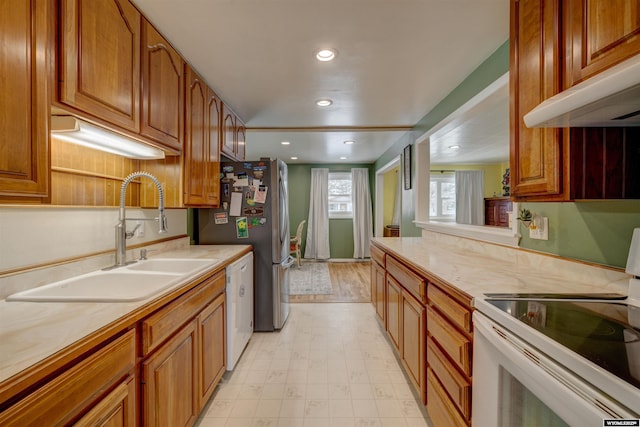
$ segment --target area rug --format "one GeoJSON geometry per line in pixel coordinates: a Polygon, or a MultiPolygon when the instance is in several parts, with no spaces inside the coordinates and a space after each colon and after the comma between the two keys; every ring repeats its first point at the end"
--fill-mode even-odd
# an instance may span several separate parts
{"type": "Polygon", "coordinates": [[[328,264],[323,262],[307,262],[302,264],[301,268],[293,267],[290,270],[290,295],[309,295],[332,294],[332,287],[329,273],[328,264]]]}

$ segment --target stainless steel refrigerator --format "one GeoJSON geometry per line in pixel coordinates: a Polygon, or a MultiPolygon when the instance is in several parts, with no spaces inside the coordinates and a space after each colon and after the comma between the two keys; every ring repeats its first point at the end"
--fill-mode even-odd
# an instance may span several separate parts
{"type": "Polygon", "coordinates": [[[254,331],[271,331],[282,328],[289,313],[289,269],[295,260],[290,256],[289,212],[287,173],[287,166],[282,160],[265,160],[242,162],[221,162],[220,209],[198,209],[198,244],[252,244],[254,249],[254,331]]]}

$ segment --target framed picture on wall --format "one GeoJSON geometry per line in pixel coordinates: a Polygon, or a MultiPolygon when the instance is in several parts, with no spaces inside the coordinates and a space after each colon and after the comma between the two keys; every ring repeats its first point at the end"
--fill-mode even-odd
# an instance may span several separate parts
{"type": "Polygon", "coordinates": [[[404,189],[409,191],[412,187],[411,174],[412,168],[411,149],[411,145],[407,145],[403,151],[403,164],[404,170],[403,174],[404,184],[404,189]]]}

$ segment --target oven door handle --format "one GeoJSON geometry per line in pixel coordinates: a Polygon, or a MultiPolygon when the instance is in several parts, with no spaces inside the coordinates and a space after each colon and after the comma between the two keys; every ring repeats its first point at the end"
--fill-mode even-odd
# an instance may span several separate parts
{"type": "MultiPolygon", "coordinates": [[[[488,407],[498,406],[498,402],[489,400],[483,393],[494,395],[490,398],[498,401],[500,388],[498,374],[501,370],[493,366],[497,365],[508,372],[548,406],[553,411],[571,425],[592,425],[594,421],[601,422],[606,418],[638,418],[631,411],[609,400],[598,390],[582,380],[510,332],[476,311],[473,315],[474,327],[474,355],[473,419],[479,421],[483,417],[477,418],[480,413],[486,413],[488,407]],[[484,384],[490,384],[485,389],[484,384]]],[[[475,425],[501,425],[494,419],[498,416],[497,412],[491,415],[491,423],[481,423],[475,425]]]]}

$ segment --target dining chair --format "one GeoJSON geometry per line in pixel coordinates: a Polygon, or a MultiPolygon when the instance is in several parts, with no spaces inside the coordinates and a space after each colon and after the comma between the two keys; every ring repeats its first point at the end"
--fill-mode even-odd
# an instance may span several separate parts
{"type": "Polygon", "coordinates": [[[299,224],[297,228],[295,236],[290,236],[290,252],[293,253],[295,258],[297,262],[298,268],[301,268],[301,245],[302,233],[306,220],[302,220],[299,224]]]}

